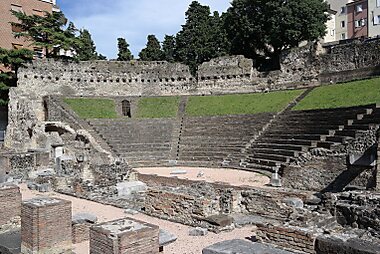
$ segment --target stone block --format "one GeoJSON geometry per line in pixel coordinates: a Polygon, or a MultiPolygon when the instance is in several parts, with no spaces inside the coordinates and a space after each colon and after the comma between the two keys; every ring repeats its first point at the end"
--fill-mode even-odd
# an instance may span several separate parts
{"type": "Polygon", "coordinates": [[[219,215],[213,215],[206,218],[205,220],[213,225],[219,226],[221,227],[225,227],[230,225],[234,222],[234,218],[230,216],[221,214],[219,215]]]}
{"type": "Polygon", "coordinates": [[[22,198],[19,187],[15,185],[9,184],[1,184],[0,187],[0,226],[2,226],[8,224],[13,220],[17,218],[20,218],[21,212],[21,200],[22,198]]]}
{"type": "Polygon", "coordinates": [[[98,221],[97,216],[89,213],[80,213],[73,215],[72,222],[73,224],[77,224],[88,223],[94,224],[98,221]]]}
{"type": "Polygon", "coordinates": [[[315,246],[316,254],[339,254],[343,253],[348,254],[380,254],[380,245],[367,241],[361,240],[357,238],[353,238],[345,239],[347,237],[328,236],[322,235],[324,236],[319,236],[316,240],[315,246]]]}
{"type": "Polygon", "coordinates": [[[288,206],[290,207],[299,208],[303,208],[304,206],[304,205],[303,201],[299,198],[284,198],[282,202],[288,206]]]}
{"type": "Polygon", "coordinates": [[[158,226],[141,221],[130,218],[125,218],[117,220],[103,223],[91,227],[90,232],[90,254],[117,254],[121,253],[136,254],[155,254],[159,252],[159,228],[158,226]]]}
{"type": "Polygon", "coordinates": [[[189,236],[204,236],[208,234],[208,229],[199,227],[195,227],[197,228],[191,228],[189,231],[189,236]]]}
{"type": "Polygon", "coordinates": [[[159,231],[159,245],[160,247],[168,245],[176,241],[177,240],[177,236],[165,230],[161,229],[159,231]]]}
{"type": "Polygon", "coordinates": [[[131,195],[132,194],[140,192],[144,192],[147,190],[147,186],[145,183],[138,181],[133,181],[129,182],[126,182],[118,183],[116,186],[118,192],[118,196],[121,197],[127,197],[131,195]]]}
{"type": "Polygon", "coordinates": [[[259,254],[292,254],[292,252],[277,249],[268,245],[263,244],[259,243],[255,243],[244,240],[239,239],[231,240],[220,242],[203,249],[202,254],[259,254]]]}

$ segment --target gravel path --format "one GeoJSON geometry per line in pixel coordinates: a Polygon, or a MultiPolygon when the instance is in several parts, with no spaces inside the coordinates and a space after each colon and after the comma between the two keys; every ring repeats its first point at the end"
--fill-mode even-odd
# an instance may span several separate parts
{"type": "MultiPolygon", "coordinates": [[[[143,214],[138,214],[132,216],[128,215],[127,217],[131,217],[157,225],[161,228],[166,230],[176,235],[178,239],[176,242],[164,248],[164,254],[198,254],[202,253],[202,249],[208,246],[221,241],[233,239],[244,239],[253,235],[254,227],[247,227],[224,233],[216,234],[209,232],[207,236],[197,237],[188,236],[188,232],[190,227],[175,223],[147,216],[143,214]]],[[[99,222],[114,220],[120,218],[126,217],[123,210],[115,207],[104,205],[81,199],[52,192],[42,195],[39,193],[28,189],[25,184],[20,185],[20,186],[23,197],[23,201],[38,196],[49,196],[61,198],[72,202],[73,213],[84,212],[95,214],[98,218],[99,222]]],[[[74,245],[75,249],[73,250],[78,254],[89,254],[89,245],[88,241],[83,243],[74,245]]]]}

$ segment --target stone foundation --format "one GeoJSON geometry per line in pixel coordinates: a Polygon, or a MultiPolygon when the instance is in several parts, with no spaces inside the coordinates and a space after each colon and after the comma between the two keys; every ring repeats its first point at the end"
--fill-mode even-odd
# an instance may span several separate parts
{"type": "Polygon", "coordinates": [[[129,218],[121,219],[96,225],[91,228],[90,235],[90,253],[95,254],[118,254],[122,253],[135,254],[152,254],[159,253],[159,227],[148,223],[129,218]]]}
{"type": "Polygon", "coordinates": [[[22,244],[21,249],[23,254],[54,254],[71,253],[72,243],[72,227],[71,223],[72,219],[71,206],[71,202],[54,198],[41,197],[22,202],[21,221],[22,226],[21,231],[22,244]]]}
{"type": "Polygon", "coordinates": [[[90,227],[93,225],[88,223],[83,223],[81,224],[76,224],[72,225],[72,240],[73,244],[82,243],[80,242],[88,241],[90,238],[90,227]]]}

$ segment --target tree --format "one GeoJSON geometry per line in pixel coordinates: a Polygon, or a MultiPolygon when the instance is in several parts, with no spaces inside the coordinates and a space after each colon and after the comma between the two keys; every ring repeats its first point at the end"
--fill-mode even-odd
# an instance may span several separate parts
{"type": "Polygon", "coordinates": [[[242,54],[253,59],[260,50],[268,56],[274,58],[279,67],[279,57],[282,51],[289,48],[298,46],[301,41],[314,41],[324,36],[326,32],[326,23],[328,19],[327,10],[328,12],[328,4],[322,0],[233,0],[230,7],[223,18],[224,22],[224,26],[231,44],[230,52],[233,54],[242,54]]]}
{"type": "Polygon", "coordinates": [[[120,61],[128,61],[133,60],[134,57],[129,49],[129,45],[130,46],[124,38],[118,38],[118,56],[117,60],[120,61]]]}
{"type": "Polygon", "coordinates": [[[12,25],[19,28],[20,32],[15,32],[15,37],[23,37],[32,42],[31,45],[45,49],[45,54],[47,58],[54,57],[59,57],[60,50],[71,50],[77,46],[79,42],[76,36],[77,29],[71,21],[66,28],[66,26],[68,21],[62,12],[52,12],[54,13],[45,12],[45,16],[33,15],[27,15],[24,13],[11,10],[12,13],[20,22],[12,22],[12,25]]]}
{"type": "Polygon", "coordinates": [[[174,59],[175,53],[175,49],[176,45],[175,36],[167,35],[165,35],[164,40],[162,44],[163,58],[163,60],[170,62],[175,62],[175,57],[174,59]]]}
{"type": "Polygon", "coordinates": [[[89,31],[85,29],[84,29],[80,31],[80,36],[79,34],[78,39],[79,43],[75,49],[77,53],[77,56],[76,56],[78,60],[83,61],[95,60],[99,59],[99,56],[96,51],[96,47],[92,39],[91,35],[89,31]]]}
{"type": "Polygon", "coordinates": [[[9,69],[9,71],[3,72],[0,71],[0,105],[6,105],[8,101],[8,92],[10,87],[16,86],[17,80],[17,72],[19,68],[25,63],[33,59],[33,51],[25,49],[19,49],[7,50],[0,47],[0,64],[9,69]]]}
{"type": "Polygon", "coordinates": [[[215,57],[223,55],[222,47],[216,39],[218,36],[219,29],[215,30],[216,21],[215,21],[216,17],[211,16],[210,10],[209,6],[204,6],[194,0],[190,5],[186,13],[186,23],[182,26],[182,30],[176,35],[176,51],[175,56],[176,60],[187,64],[194,75],[197,70],[198,65],[215,57]]]}
{"type": "Polygon", "coordinates": [[[140,60],[145,61],[161,61],[163,58],[163,52],[162,52],[160,43],[156,37],[155,35],[148,35],[147,39],[147,43],[145,48],[140,51],[139,56],[140,60]]]}

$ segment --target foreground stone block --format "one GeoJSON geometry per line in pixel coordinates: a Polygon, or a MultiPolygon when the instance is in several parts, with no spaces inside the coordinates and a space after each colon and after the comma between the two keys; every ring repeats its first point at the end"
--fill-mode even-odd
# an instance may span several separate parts
{"type": "Polygon", "coordinates": [[[219,215],[213,215],[206,218],[205,220],[213,225],[217,226],[224,227],[231,225],[233,222],[234,224],[234,218],[230,216],[221,214],[219,215]]]}
{"type": "Polygon", "coordinates": [[[147,190],[147,185],[144,183],[140,181],[133,181],[129,182],[126,182],[118,183],[116,187],[118,191],[118,196],[121,197],[127,197],[134,193],[143,192],[147,190]]]}
{"type": "Polygon", "coordinates": [[[31,253],[36,254],[52,254],[71,253],[72,243],[72,224],[71,202],[64,200],[55,198],[41,197],[22,202],[21,219],[22,226],[21,231],[21,236],[22,242],[21,249],[22,253],[27,254],[31,253]]]}
{"type": "Polygon", "coordinates": [[[158,226],[141,221],[130,218],[126,218],[99,224],[90,228],[90,254],[119,254],[123,253],[134,254],[152,254],[159,253],[159,228],[158,226]]]}
{"type": "Polygon", "coordinates": [[[378,244],[367,241],[362,240],[355,238],[343,239],[345,238],[334,236],[319,236],[316,241],[315,248],[317,254],[339,254],[343,253],[348,254],[380,254],[380,247],[378,244]]]}
{"type": "Polygon", "coordinates": [[[15,185],[11,185],[4,184],[0,185],[0,227],[13,221],[14,220],[19,219],[19,218],[21,214],[21,195],[19,187],[15,185]]]}
{"type": "Polygon", "coordinates": [[[263,244],[259,243],[254,243],[244,240],[238,239],[234,239],[236,240],[231,240],[220,242],[203,249],[202,254],[292,254],[292,252],[285,251],[283,250],[277,249],[268,245],[263,244]]]}

